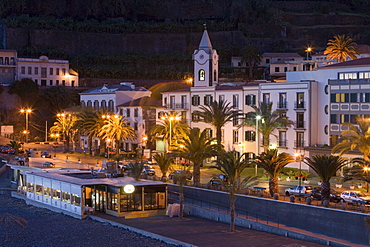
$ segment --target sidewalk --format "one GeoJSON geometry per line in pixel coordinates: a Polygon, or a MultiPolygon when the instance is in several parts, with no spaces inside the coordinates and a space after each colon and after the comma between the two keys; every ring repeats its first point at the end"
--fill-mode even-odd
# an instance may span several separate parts
{"type": "Polygon", "coordinates": [[[228,233],[229,225],[195,217],[187,217],[182,220],[178,218],[171,218],[167,216],[162,216],[131,219],[125,219],[103,214],[98,214],[90,217],[96,220],[104,222],[109,222],[120,227],[128,229],[166,242],[170,241],[180,246],[197,246],[208,247],[206,246],[219,247],[229,246],[238,247],[253,246],[257,247],[278,246],[302,246],[318,247],[322,245],[272,234],[244,228],[236,227],[236,232],[232,233],[228,233]]]}

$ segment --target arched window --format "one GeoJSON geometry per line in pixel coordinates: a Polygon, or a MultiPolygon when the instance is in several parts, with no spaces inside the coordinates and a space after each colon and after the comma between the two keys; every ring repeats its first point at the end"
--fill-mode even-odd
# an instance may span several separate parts
{"type": "Polygon", "coordinates": [[[214,77],[213,75],[214,81],[217,81],[217,73],[215,69],[214,71],[214,77]]]}
{"type": "Polygon", "coordinates": [[[86,105],[85,101],[81,101],[81,105],[82,107],[86,107],[86,105]]]}
{"type": "Polygon", "coordinates": [[[99,102],[100,101],[96,100],[94,102],[94,109],[97,110],[99,109],[99,102]]]}
{"type": "Polygon", "coordinates": [[[109,111],[114,111],[114,104],[113,100],[109,100],[108,105],[109,111]]]}
{"type": "Polygon", "coordinates": [[[205,79],[205,72],[202,68],[200,71],[199,69],[199,81],[204,81],[205,79]]]}
{"type": "Polygon", "coordinates": [[[88,107],[92,107],[92,102],[89,100],[88,99],[87,106],[88,107]]]}
{"type": "Polygon", "coordinates": [[[107,102],[104,100],[102,100],[101,105],[102,108],[105,109],[107,108],[107,102]]]}

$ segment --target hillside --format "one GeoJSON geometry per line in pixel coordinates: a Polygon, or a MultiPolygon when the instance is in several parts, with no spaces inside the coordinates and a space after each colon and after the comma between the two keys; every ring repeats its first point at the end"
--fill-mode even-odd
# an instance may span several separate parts
{"type": "Polygon", "coordinates": [[[116,0],[107,5],[105,1],[81,0],[61,1],[51,0],[40,5],[38,0],[28,1],[14,0],[1,2],[0,10],[1,22],[6,25],[0,25],[0,38],[3,48],[18,50],[20,56],[38,56],[44,53],[50,57],[68,58],[82,77],[170,79],[183,79],[191,74],[192,67],[191,54],[198,45],[203,27],[202,23],[206,23],[214,47],[220,54],[221,64],[228,65],[231,56],[240,55],[242,47],[249,43],[253,43],[263,52],[297,52],[304,55],[305,46],[314,46],[314,51],[319,51],[325,48],[327,40],[338,34],[349,34],[358,44],[370,44],[369,14],[367,10],[370,6],[370,2],[361,0],[301,1],[252,0],[248,1],[232,0],[154,0],[149,2],[144,0],[130,1],[116,0]],[[159,58],[157,54],[165,54],[159,58]]]}

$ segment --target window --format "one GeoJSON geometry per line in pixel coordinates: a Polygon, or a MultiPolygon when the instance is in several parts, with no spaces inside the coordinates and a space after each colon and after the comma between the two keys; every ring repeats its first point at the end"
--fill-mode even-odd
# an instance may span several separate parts
{"type": "Polygon", "coordinates": [[[370,79],[370,72],[359,72],[359,79],[370,79]]]}
{"type": "Polygon", "coordinates": [[[252,94],[248,95],[246,95],[245,100],[246,104],[245,102],[246,105],[251,105],[249,106],[254,105],[256,104],[256,96],[252,94]]]}
{"type": "Polygon", "coordinates": [[[204,105],[208,106],[212,103],[213,99],[214,98],[210,95],[206,95],[205,97],[204,95],[204,105]]]}
{"type": "Polygon", "coordinates": [[[46,78],[47,76],[47,69],[45,68],[41,68],[41,78],[46,78]]]}
{"type": "Polygon", "coordinates": [[[280,68],[279,67],[275,67],[275,72],[277,72],[275,73],[280,72],[280,68]]]}
{"type": "Polygon", "coordinates": [[[101,102],[101,106],[104,110],[105,109],[107,108],[107,104],[105,100],[102,100],[101,102]]]}
{"type": "Polygon", "coordinates": [[[286,67],[284,67],[284,72],[287,72],[288,68],[286,67]]]}
{"type": "Polygon", "coordinates": [[[217,81],[217,72],[218,71],[214,70],[214,73],[213,78],[214,76],[213,80],[216,81],[217,81]]]}
{"type": "Polygon", "coordinates": [[[280,131],[279,134],[278,146],[281,147],[287,147],[286,132],[284,131],[280,131]]]}
{"type": "Polygon", "coordinates": [[[62,80],[62,85],[65,86],[65,80],[62,80]]]}
{"type": "Polygon", "coordinates": [[[302,132],[297,132],[296,135],[296,146],[297,148],[302,147],[304,147],[304,133],[302,132]]]}
{"type": "Polygon", "coordinates": [[[239,142],[239,139],[238,134],[239,136],[238,130],[233,130],[233,142],[234,144],[239,142]]]}
{"type": "Polygon", "coordinates": [[[94,109],[98,110],[99,108],[99,102],[100,101],[96,100],[94,102],[94,109]]]}
{"type": "Polygon", "coordinates": [[[287,94],[285,93],[281,93],[279,94],[279,98],[278,107],[281,108],[286,109],[287,107],[287,94]]]}
{"type": "Polygon", "coordinates": [[[34,74],[37,75],[38,75],[38,67],[35,67],[34,70],[34,74]]]}
{"type": "Polygon", "coordinates": [[[183,109],[187,109],[187,97],[184,95],[182,95],[181,98],[181,108],[183,109]]]}
{"type": "Polygon", "coordinates": [[[254,131],[245,131],[245,141],[255,141],[256,139],[256,132],[254,131]]]}
{"type": "Polygon", "coordinates": [[[297,113],[297,117],[296,128],[304,128],[304,113],[297,113]]]}
{"type": "Polygon", "coordinates": [[[170,109],[175,109],[175,96],[170,96],[170,109]]]}
{"type": "Polygon", "coordinates": [[[21,68],[21,74],[25,74],[25,67],[23,65],[21,68]]]}
{"type": "Polygon", "coordinates": [[[46,86],[47,81],[45,80],[41,80],[41,86],[46,86]]]}
{"type": "Polygon", "coordinates": [[[206,134],[208,138],[212,138],[213,136],[213,130],[210,128],[206,128],[206,134]]]}
{"type": "Polygon", "coordinates": [[[268,93],[264,93],[263,96],[263,102],[269,104],[270,102],[270,94],[268,93]]]}
{"type": "Polygon", "coordinates": [[[304,109],[304,93],[297,93],[297,104],[296,108],[300,109],[304,109]]]}
{"type": "Polygon", "coordinates": [[[56,68],[56,75],[57,75],[61,74],[58,72],[60,71],[59,68],[56,68]]]}
{"type": "Polygon", "coordinates": [[[349,114],[340,114],[340,123],[348,123],[349,121],[349,114]]]}
{"type": "MultiPolygon", "coordinates": [[[[350,101],[350,94],[346,93],[338,93],[334,94],[331,94],[331,102],[338,102],[336,103],[344,102],[348,102],[350,101]]],[[[357,97],[357,102],[361,102],[361,94],[358,94],[357,97]]],[[[351,97],[355,97],[354,95],[352,96],[351,97]]],[[[351,99],[351,100],[353,99],[354,101],[354,98],[351,99]]]]}
{"type": "Polygon", "coordinates": [[[199,95],[196,95],[192,96],[192,105],[195,106],[199,106],[200,104],[200,99],[199,95]]]}
{"type": "Polygon", "coordinates": [[[237,126],[239,123],[239,116],[238,112],[234,111],[233,114],[233,126],[237,126]]]}
{"type": "Polygon", "coordinates": [[[355,72],[347,72],[345,73],[339,73],[338,76],[339,80],[357,79],[357,73],[355,72]]]}
{"type": "Polygon", "coordinates": [[[337,118],[337,114],[331,114],[330,117],[330,123],[334,124],[338,123],[337,118]]]}
{"type": "Polygon", "coordinates": [[[324,109],[325,114],[328,115],[328,109],[329,109],[327,104],[324,109]]]}
{"type": "Polygon", "coordinates": [[[63,68],[62,71],[62,76],[65,76],[66,73],[66,69],[63,68]]]}
{"type": "Polygon", "coordinates": [[[53,68],[50,68],[49,70],[49,74],[52,75],[53,75],[53,68]]]}
{"type": "Polygon", "coordinates": [[[327,85],[326,84],[324,90],[326,95],[327,93],[328,95],[328,90],[329,86],[327,85]]]}
{"type": "Polygon", "coordinates": [[[219,95],[219,102],[225,101],[225,95],[219,95]]]}
{"type": "Polygon", "coordinates": [[[205,81],[205,72],[202,68],[200,71],[199,69],[199,81],[205,81]]]}
{"type": "Polygon", "coordinates": [[[135,108],[134,111],[134,117],[138,117],[138,108],[135,108]]]}
{"type": "Polygon", "coordinates": [[[53,80],[48,81],[50,82],[50,86],[54,85],[53,84],[53,80]]]}
{"type": "Polygon", "coordinates": [[[233,108],[239,108],[239,95],[233,95],[233,108]]]}
{"type": "Polygon", "coordinates": [[[164,97],[163,102],[165,107],[167,107],[167,97],[164,97]]]}
{"type": "Polygon", "coordinates": [[[324,132],[327,136],[328,134],[328,125],[325,125],[324,130],[324,132]]]}
{"type": "Polygon", "coordinates": [[[28,74],[31,75],[32,73],[32,67],[28,67],[28,74]]]}
{"type": "Polygon", "coordinates": [[[63,202],[70,203],[70,194],[71,193],[67,192],[62,191],[62,200],[63,202]]]}
{"type": "Polygon", "coordinates": [[[196,122],[200,121],[200,118],[199,113],[200,112],[196,111],[192,113],[192,121],[196,122]]]}
{"type": "Polygon", "coordinates": [[[295,65],[293,68],[293,71],[297,71],[297,67],[295,65]]]}
{"type": "Polygon", "coordinates": [[[137,131],[138,129],[138,123],[135,122],[134,125],[134,130],[137,131]]]}
{"type": "Polygon", "coordinates": [[[269,64],[270,63],[270,59],[266,59],[266,64],[269,64]]]}
{"type": "Polygon", "coordinates": [[[56,85],[59,85],[59,80],[56,80],[56,85]]]}
{"type": "Polygon", "coordinates": [[[185,116],[187,116],[186,111],[181,111],[181,119],[182,121],[186,121],[187,117],[185,116]]]}
{"type": "Polygon", "coordinates": [[[127,108],[126,111],[126,117],[130,117],[131,113],[130,115],[130,108],[127,108]]]}

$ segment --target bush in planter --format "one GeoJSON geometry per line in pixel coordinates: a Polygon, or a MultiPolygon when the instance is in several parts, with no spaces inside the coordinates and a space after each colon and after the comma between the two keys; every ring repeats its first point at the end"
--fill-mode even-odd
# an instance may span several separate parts
{"type": "Polygon", "coordinates": [[[311,197],[307,197],[306,199],[306,203],[307,205],[311,205],[312,201],[312,198],[311,197]]]}
{"type": "Polygon", "coordinates": [[[295,196],[291,195],[290,198],[289,196],[290,202],[294,203],[295,201],[295,196]]]}

